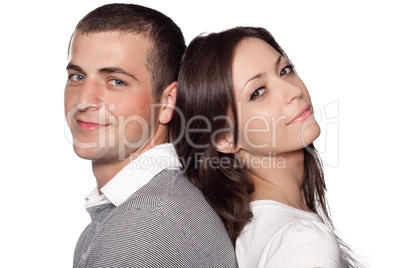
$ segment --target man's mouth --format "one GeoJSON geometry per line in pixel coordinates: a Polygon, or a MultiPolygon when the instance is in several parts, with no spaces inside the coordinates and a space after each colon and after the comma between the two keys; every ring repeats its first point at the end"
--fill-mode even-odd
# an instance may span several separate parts
{"type": "Polygon", "coordinates": [[[78,125],[80,129],[87,131],[93,131],[99,129],[99,128],[108,126],[108,124],[101,124],[93,122],[89,122],[77,120],[78,125]]]}

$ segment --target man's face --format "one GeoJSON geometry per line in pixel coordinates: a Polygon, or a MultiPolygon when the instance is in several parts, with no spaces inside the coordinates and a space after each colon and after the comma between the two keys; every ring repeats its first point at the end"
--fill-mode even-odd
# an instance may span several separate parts
{"type": "Polygon", "coordinates": [[[125,159],[149,142],[154,123],[152,119],[151,106],[156,103],[152,95],[151,80],[151,75],[146,66],[147,52],[150,44],[148,39],[142,35],[116,32],[105,32],[84,34],[77,31],[73,37],[69,54],[69,62],[67,67],[68,77],[65,89],[65,115],[74,139],[74,149],[77,155],[83,158],[98,162],[112,162],[125,159]]]}

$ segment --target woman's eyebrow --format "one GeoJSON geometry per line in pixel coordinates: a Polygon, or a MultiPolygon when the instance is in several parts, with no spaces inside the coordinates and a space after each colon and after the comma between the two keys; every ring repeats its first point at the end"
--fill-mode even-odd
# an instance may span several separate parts
{"type": "MultiPolygon", "coordinates": [[[[242,93],[242,92],[248,83],[253,80],[256,79],[263,77],[267,74],[265,73],[258,73],[258,74],[254,76],[248,80],[247,80],[242,89],[240,93],[242,93]]],[[[275,64],[276,67],[278,67],[283,57],[284,56],[280,55],[279,56],[276,61],[275,64]]]]}
{"type": "Polygon", "coordinates": [[[276,66],[279,66],[280,63],[283,57],[284,56],[280,55],[279,56],[276,62],[276,66]]]}
{"type": "Polygon", "coordinates": [[[244,85],[242,91],[241,89],[241,93],[249,82],[255,79],[258,79],[263,77],[267,74],[265,73],[258,73],[258,74],[254,76],[248,80],[247,81],[244,85]]]}

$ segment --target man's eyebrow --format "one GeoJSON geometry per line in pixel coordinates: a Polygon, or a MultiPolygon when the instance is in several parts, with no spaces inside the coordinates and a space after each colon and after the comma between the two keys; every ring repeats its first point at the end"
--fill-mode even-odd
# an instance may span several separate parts
{"type": "Polygon", "coordinates": [[[74,70],[79,72],[84,73],[83,69],[80,67],[76,65],[69,63],[66,68],[66,70],[74,70]]]}
{"type": "Polygon", "coordinates": [[[107,68],[103,68],[99,69],[99,72],[102,73],[112,74],[115,73],[122,74],[130,77],[136,80],[137,81],[139,81],[135,76],[121,68],[115,67],[105,67],[107,68]]]}

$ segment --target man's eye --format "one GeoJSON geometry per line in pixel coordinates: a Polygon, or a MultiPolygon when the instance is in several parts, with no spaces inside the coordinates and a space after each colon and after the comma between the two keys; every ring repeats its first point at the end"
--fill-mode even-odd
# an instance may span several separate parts
{"type": "Polygon", "coordinates": [[[250,100],[255,100],[261,98],[264,94],[266,90],[267,89],[263,86],[261,87],[260,87],[254,91],[251,95],[250,100]]]}
{"type": "Polygon", "coordinates": [[[280,77],[287,76],[285,75],[293,74],[294,72],[294,67],[292,65],[288,65],[284,67],[280,72],[280,77]]]}
{"type": "Polygon", "coordinates": [[[79,74],[73,74],[69,76],[69,78],[70,80],[79,82],[81,81],[85,81],[85,77],[83,75],[79,74]]]}
{"type": "Polygon", "coordinates": [[[114,86],[122,86],[127,84],[121,80],[116,79],[112,79],[109,81],[109,85],[110,84],[114,86]]]}

